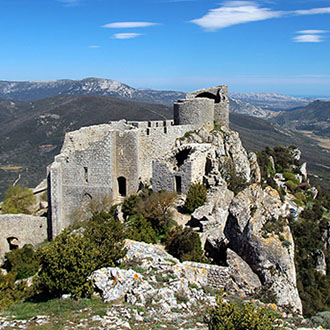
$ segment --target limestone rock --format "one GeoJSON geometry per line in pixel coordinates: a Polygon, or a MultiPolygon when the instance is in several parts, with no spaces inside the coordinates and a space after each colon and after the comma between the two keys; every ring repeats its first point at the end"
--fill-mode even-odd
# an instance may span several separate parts
{"type": "Polygon", "coordinates": [[[292,308],[296,313],[301,313],[302,307],[296,286],[296,277],[294,261],[294,242],[289,228],[285,223],[281,224],[283,213],[283,206],[277,191],[269,187],[262,189],[261,186],[255,184],[250,186],[236,196],[233,200],[229,209],[230,214],[224,231],[226,236],[229,241],[229,247],[239,255],[252,269],[258,276],[262,284],[272,290],[276,297],[278,305],[292,308]],[[266,232],[265,224],[270,222],[278,225],[278,229],[280,233],[266,232]]]}
{"type": "Polygon", "coordinates": [[[239,290],[240,290],[245,294],[251,294],[255,293],[255,290],[261,287],[261,283],[258,277],[252,270],[248,264],[232,250],[228,248],[226,252],[227,254],[227,261],[230,271],[232,277],[239,290]]]}

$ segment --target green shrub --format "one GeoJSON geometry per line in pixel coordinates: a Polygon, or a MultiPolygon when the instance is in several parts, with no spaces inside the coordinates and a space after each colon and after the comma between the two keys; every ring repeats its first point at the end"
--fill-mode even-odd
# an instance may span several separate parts
{"type": "Polygon", "coordinates": [[[36,203],[36,199],[31,189],[25,187],[23,188],[19,186],[9,186],[8,190],[5,193],[5,198],[3,202],[2,209],[2,213],[9,214],[17,214],[21,213],[26,214],[31,214],[33,210],[32,209],[33,205],[36,203]]]}
{"type": "Polygon", "coordinates": [[[169,230],[173,224],[172,215],[170,209],[173,205],[176,199],[177,195],[176,193],[164,191],[158,192],[153,192],[149,195],[143,196],[137,205],[138,213],[142,214],[144,218],[148,220],[151,224],[154,230],[159,238],[166,236],[169,230]]]}
{"type": "Polygon", "coordinates": [[[15,283],[16,278],[16,274],[12,274],[2,275],[0,272],[0,310],[6,309],[11,305],[18,303],[30,295],[30,291],[27,287],[23,281],[17,282],[15,283]]]}
{"type": "Polygon", "coordinates": [[[186,211],[193,214],[194,210],[201,206],[205,204],[207,200],[207,188],[202,184],[197,183],[193,183],[190,187],[187,196],[184,207],[186,211]]]}
{"type": "Polygon", "coordinates": [[[39,259],[34,249],[31,245],[24,245],[23,248],[13,250],[5,254],[5,260],[4,267],[8,272],[16,274],[16,279],[24,279],[32,276],[37,273],[39,266],[39,259]]]}
{"type": "Polygon", "coordinates": [[[37,288],[53,296],[59,296],[65,293],[71,293],[74,297],[89,296],[92,291],[92,284],[87,282],[87,278],[94,270],[108,266],[115,266],[120,258],[125,255],[124,245],[123,241],[124,237],[122,224],[106,213],[101,213],[93,216],[84,226],[83,233],[70,233],[68,229],[58,236],[48,245],[40,249],[40,253],[41,269],[37,281],[37,288]]]}
{"type": "Polygon", "coordinates": [[[287,183],[286,184],[289,189],[291,192],[295,192],[295,191],[297,188],[297,184],[292,181],[293,180],[289,180],[285,182],[287,183]]]}
{"type": "Polygon", "coordinates": [[[134,194],[136,195],[132,195],[125,199],[122,205],[122,209],[123,215],[125,219],[133,215],[136,215],[138,211],[137,204],[141,201],[142,197],[140,195],[134,194]]]}
{"type": "Polygon", "coordinates": [[[141,214],[136,214],[138,215],[131,215],[125,222],[125,237],[136,241],[142,241],[148,243],[156,243],[157,241],[157,236],[150,222],[145,219],[141,214]]]}
{"type": "Polygon", "coordinates": [[[208,259],[204,256],[199,235],[192,230],[192,229],[187,227],[182,230],[182,227],[178,227],[171,231],[168,236],[166,240],[166,250],[175,257],[183,261],[188,261],[186,260],[192,261],[208,263],[208,259]]]}
{"type": "Polygon", "coordinates": [[[209,316],[207,319],[208,327],[211,330],[269,330],[278,329],[279,327],[275,322],[276,317],[275,313],[264,308],[257,307],[251,303],[243,303],[241,306],[233,302],[226,302],[218,296],[216,306],[209,310],[209,316]]]}
{"type": "Polygon", "coordinates": [[[330,311],[323,311],[325,312],[320,312],[315,315],[316,316],[311,317],[311,321],[314,327],[315,326],[321,326],[326,329],[329,329],[330,327],[330,311]]]}

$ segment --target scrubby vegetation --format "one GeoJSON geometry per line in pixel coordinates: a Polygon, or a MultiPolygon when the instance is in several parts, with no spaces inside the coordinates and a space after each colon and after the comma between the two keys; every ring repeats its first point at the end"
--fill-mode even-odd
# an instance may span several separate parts
{"type": "Polygon", "coordinates": [[[208,324],[209,330],[247,330],[245,329],[254,330],[271,330],[280,328],[275,321],[278,315],[277,315],[272,311],[263,307],[258,307],[251,303],[244,303],[240,304],[233,302],[227,302],[221,297],[218,296],[216,306],[209,310],[208,324]]]}
{"type": "Polygon", "coordinates": [[[125,225],[127,237],[134,240],[143,241],[149,243],[153,243],[165,239],[171,227],[175,226],[170,209],[172,207],[177,196],[175,193],[163,191],[158,192],[154,192],[149,189],[144,189],[141,194],[136,195],[132,195],[125,200],[122,207],[122,211],[125,219],[125,225]]]}
{"type": "Polygon", "coordinates": [[[166,240],[166,250],[175,257],[183,261],[189,260],[190,261],[202,262],[207,263],[208,259],[204,256],[199,235],[190,228],[186,227],[184,229],[181,227],[177,227],[171,231],[166,240]]]}
{"type": "Polygon", "coordinates": [[[71,294],[75,297],[90,296],[92,289],[92,284],[85,279],[95,270],[107,266],[115,266],[120,258],[122,258],[125,254],[123,239],[124,239],[124,233],[122,224],[107,213],[101,213],[95,215],[76,232],[72,232],[68,229],[58,236],[49,244],[39,250],[41,269],[38,275],[37,282],[38,289],[55,297],[67,293],[71,294]]]}
{"type": "Polygon", "coordinates": [[[207,188],[202,184],[197,183],[193,183],[190,187],[187,196],[185,203],[184,208],[188,213],[193,213],[195,209],[205,204],[207,200],[207,188]]]}
{"type": "Polygon", "coordinates": [[[36,201],[36,199],[33,194],[32,190],[26,187],[14,186],[9,186],[8,190],[5,193],[5,198],[3,202],[2,209],[2,213],[13,214],[17,214],[21,213],[26,214],[30,214],[34,211],[32,208],[36,201]]]}
{"type": "Polygon", "coordinates": [[[25,298],[26,298],[30,295],[30,291],[27,286],[23,281],[16,282],[16,274],[10,274],[2,275],[0,271],[0,310],[5,309],[14,304],[21,302],[25,298]]]}
{"type": "Polygon", "coordinates": [[[40,261],[38,256],[34,249],[31,245],[24,245],[23,248],[13,250],[5,254],[5,261],[3,267],[5,269],[10,273],[15,274],[17,280],[21,279],[25,279],[36,274],[39,268],[40,261]]]}
{"type": "MultiPolygon", "coordinates": [[[[299,292],[303,305],[303,312],[305,316],[310,316],[314,315],[318,312],[330,310],[330,262],[329,239],[328,234],[330,226],[330,219],[329,215],[330,205],[330,195],[319,187],[316,189],[316,195],[309,183],[304,181],[300,185],[299,175],[301,176],[299,169],[299,162],[294,158],[295,147],[285,147],[281,146],[273,148],[266,148],[266,150],[258,153],[258,161],[261,169],[263,181],[279,191],[281,197],[284,199],[285,194],[289,194],[296,204],[304,209],[299,216],[295,211],[296,216],[289,216],[289,223],[294,240],[295,246],[295,258],[297,277],[297,284],[299,292]],[[319,250],[324,254],[327,265],[326,276],[316,270],[316,256],[319,250]],[[282,174],[287,192],[277,185],[274,179],[275,172],[282,174]]],[[[271,222],[264,225],[264,235],[270,232],[274,232],[280,236],[281,229],[286,219],[281,219],[281,222],[271,222]]]]}

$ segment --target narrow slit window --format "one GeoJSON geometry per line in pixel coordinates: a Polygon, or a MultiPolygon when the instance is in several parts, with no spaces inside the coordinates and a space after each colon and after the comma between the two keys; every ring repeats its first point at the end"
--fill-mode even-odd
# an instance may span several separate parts
{"type": "Polygon", "coordinates": [[[88,177],[88,168],[86,167],[84,167],[84,179],[87,184],[89,182],[88,177]]]}
{"type": "Polygon", "coordinates": [[[182,191],[182,180],[181,176],[175,176],[176,190],[176,192],[180,194],[182,191]]]}

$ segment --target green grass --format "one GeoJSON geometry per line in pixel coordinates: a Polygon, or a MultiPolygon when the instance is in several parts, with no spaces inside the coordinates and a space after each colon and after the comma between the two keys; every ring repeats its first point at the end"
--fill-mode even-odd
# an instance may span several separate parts
{"type": "Polygon", "coordinates": [[[112,305],[101,302],[103,301],[99,298],[87,299],[83,299],[75,300],[70,298],[68,299],[54,299],[44,302],[35,303],[33,302],[25,302],[11,307],[1,314],[4,316],[10,316],[14,318],[19,320],[30,319],[38,315],[42,315],[49,316],[57,318],[66,319],[70,318],[74,315],[80,316],[88,314],[89,316],[98,315],[102,316],[106,314],[107,309],[112,305]],[[82,310],[86,311],[83,313],[79,312],[82,310]]]}

